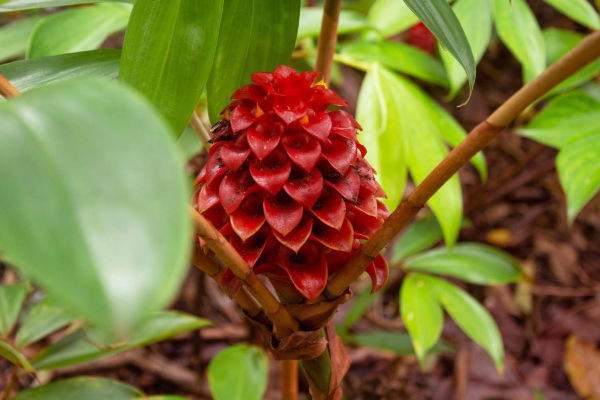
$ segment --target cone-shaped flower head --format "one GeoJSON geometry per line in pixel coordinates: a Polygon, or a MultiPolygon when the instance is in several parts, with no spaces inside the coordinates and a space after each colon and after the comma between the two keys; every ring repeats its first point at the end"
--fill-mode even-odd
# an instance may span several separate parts
{"type": "MultiPolygon", "coordinates": [[[[287,66],[280,66],[272,73],[256,73],[251,76],[254,84],[241,87],[232,96],[233,101],[224,111],[224,118],[212,128],[213,142],[208,161],[197,177],[198,188],[194,196],[194,205],[226,238],[256,272],[268,276],[282,299],[288,301],[299,301],[303,297],[313,300],[323,291],[330,276],[336,273],[361,248],[361,240],[368,239],[381,225],[389,212],[377,198],[386,196],[374,178],[374,171],[364,158],[366,149],[357,142],[357,129],[361,128],[351,115],[339,108],[347,103],[322,83],[315,83],[318,72],[298,73],[287,66]]],[[[387,266],[383,257],[378,256],[367,270],[373,282],[373,291],[380,289],[388,278],[387,266]]],[[[224,274],[231,280],[233,274],[224,274]]]]}

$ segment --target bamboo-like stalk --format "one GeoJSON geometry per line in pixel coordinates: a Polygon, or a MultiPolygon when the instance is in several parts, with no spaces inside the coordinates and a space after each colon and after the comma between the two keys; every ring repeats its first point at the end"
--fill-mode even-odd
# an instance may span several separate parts
{"type": "Polygon", "coordinates": [[[20,91],[15,87],[1,74],[0,75],[0,95],[6,98],[16,97],[20,95],[20,91]]]}
{"type": "Polygon", "coordinates": [[[228,266],[237,277],[242,280],[245,286],[252,295],[261,305],[269,318],[273,322],[274,334],[278,339],[282,339],[294,332],[300,330],[300,324],[288,312],[250,268],[243,259],[221,233],[216,230],[208,220],[195,210],[191,209],[192,216],[195,222],[196,231],[201,238],[205,241],[207,245],[224,264],[228,266]]]}
{"type": "Polygon", "coordinates": [[[588,36],[575,48],[512,96],[484,121],[471,131],[465,140],[452,150],[449,154],[417,187],[410,196],[397,207],[383,225],[350,261],[329,282],[323,296],[330,299],[335,298],[342,294],[351,283],[357,279],[367,266],[377,255],[412,219],[434,193],[478,152],[484,148],[496,135],[501,130],[519,116],[525,109],[558,84],[600,56],[600,31],[596,31],[588,36]]]}
{"type": "Polygon", "coordinates": [[[284,360],[280,362],[281,368],[281,375],[280,379],[281,385],[281,400],[298,400],[298,364],[297,360],[284,360]]]}
{"type": "Polygon", "coordinates": [[[342,0],[326,0],[325,2],[322,22],[320,34],[318,42],[318,49],[315,70],[321,72],[326,83],[329,83],[331,69],[333,57],[337,41],[337,31],[339,16],[341,10],[342,0]]]}

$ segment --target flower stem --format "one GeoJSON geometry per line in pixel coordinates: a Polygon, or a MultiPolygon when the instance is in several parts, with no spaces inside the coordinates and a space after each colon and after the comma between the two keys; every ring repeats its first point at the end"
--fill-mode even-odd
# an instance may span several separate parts
{"type": "Polygon", "coordinates": [[[281,363],[281,400],[297,400],[298,396],[298,364],[297,360],[282,360],[281,363]]]}
{"type": "Polygon", "coordinates": [[[330,280],[324,293],[325,297],[331,299],[340,296],[352,282],[357,279],[367,266],[377,255],[412,219],[434,193],[478,152],[484,148],[499,132],[521,114],[525,109],[558,84],[600,56],[600,31],[596,31],[583,40],[578,46],[521,89],[505,102],[483,122],[473,129],[461,144],[452,150],[449,154],[417,187],[410,196],[397,207],[383,225],[352,259],[330,280]]]}
{"type": "Polygon", "coordinates": [[[0,75],[0,95],[1,95],[6,98],[16,97],[20,95],[21,94],[19,90],[15,87],[1,74],[0,75]]]}
{"type": "Polygon", "coordinates": [[[318,50],[315,70],[321,72],[326,83],[329,83],[330,75],[337,39],[337,29],[341,8],[342,0],[326,0],[325,2],[322,23],[318,43],[318,50]]]}

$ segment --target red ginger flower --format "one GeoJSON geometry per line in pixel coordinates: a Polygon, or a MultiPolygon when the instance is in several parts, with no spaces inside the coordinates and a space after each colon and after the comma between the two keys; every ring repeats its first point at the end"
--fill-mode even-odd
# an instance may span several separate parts
{"type": "MultiPolygon", "coordinates": [[[[194,205],[227,239],[256,273],[263,274],[269,278],[284,301],[302,301],[301,295],[310,300],[322,293],[330,276],[336,273],[361,248],[361,240],[370,238],[390,212],[377,198],[386,196],[374,177],[374,171],[364,158],[366,149],[357,142],[356,130],[361,128],[351,115],[341,109],[330,110],[331,106],[346,107],[346,102],[323,84],[315,83],[318,72],[297,73],[292,67],[280,66],[272,73],[256,73],[251,76],[254,84],[241,87],[232,96],[233,101],[224,111],[224,119],[213,127],[213,142],[208,161],[197,177],[194,205]]],[[[373,282],[373,291],[380,290],[388,276],[387,264],[380,254],[366,269],[373,282]]],[[[229,271],[224,276],[232,291],[240,287],[229,271]]]]}

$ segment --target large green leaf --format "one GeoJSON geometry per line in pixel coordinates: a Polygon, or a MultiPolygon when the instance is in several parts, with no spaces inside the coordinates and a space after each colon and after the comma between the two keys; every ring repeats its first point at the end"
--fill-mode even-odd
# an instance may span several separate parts
{"type": "Polygon", "coordinates": [[[14,400],[47,400],[51,399],[70,400],[80,400],[84,399],[103,400],[135,400],[144,397],[142,392],[135,388],[120,382],[104,378],[88,377],[78,377],[58,381],[53,383],[36,388],[22,391],[17,394],[14,400]]]}
{"type": "MultiPolygon", "coordinates": [[[[396,355],[401,356],[414,355],[415,353],[412,341],[410,335],[403,332],[399,332],[380,330],[370,330],[370,331],[358,333],[350,336],[350,342],[357,345],[376,349],[389,351],[396,355]]],[[[442,342],[438,342],[428,351],[431,352],[438,353],[451,351],[452,347],[442,342]]]]}
{"type": "Polygon", "coordinates": [[[501,336],[493,319],[487,310],[471,296],[463,290],[448,282],[442,279],[426,275],[419,275],[424,286],[427,286],[457,325],[474,341],[485,349],[491,357],[499,370],[503,369],[503,345],[501,336]]]}
{"type": "Polygon", "coordinates": [[[19,349],[30,344],[69,324],[73,319],[63,308],[59,306],[53,298],[47,296],[32,307],[23,319],[16,336],[16,344],[19,349]]]}
{"type": "Polygon", "coordinates": [[[202,328],[211,325],[209,321],[181,313],[173,312],[160,312],[137,326],[129,341],[116,346],[103,348],[94,344],[87,332],[78,331],[47,347],[31,361],[36,369],[53,369],[99,359],[104,357],[164,340],[182,333],[202,328]]]}
{"type": "Polygon", "coordinates": [[[265,392],[267,386],[268,372],[268,365],[266,356],[263,350],[255,346],[243,345],[236,345],[228,348],[217,354],[211,361],[208,367],[208,380],[210,388],[215,400],[260,400],[265,392]]]}
{"type": "Polygon", "coordinates": [[[28,44],[30,35],[35,26],[43,17],[29,17],[9,24],[4,26],[0,27],[0,63],[13,58],[25,55],[28,44]]]}
{"type": "Polygon", "coordinates": [[[446,0],[431,0],[427,1],[417,0],[403,0],[407,5],[423,22],[435,36],[438,40],[459,63],[463,68],[466,73],[470,90],[472,90],[476,76],[474,56],[464,31],[459,21],[446,0]]]}
{"type": "Polygon", "coordinates": [[[400,304],[401,316],[412,339],[415,352],[421,362],[424,356],[434,345],[438,340],[442,330],[443,324],[443,312],[428,281],[426,280],[427,276],[420,274],[409,274],[403,281],[400,294],[400,304]]]}
{"type": "MultiPolygon", "coordinates": [[[[490,0],[458,0],[453,7],[454,12],[459,20],[469,42],[473,55],[476,64],[480,61],[488,46],[491,37],[492,27],[491,7],[490,0]]],[[[454,97],[467,80],[467,75],[464,69],[452,55],[441,48],[440,55],[445,66],[450,84],[450,97],[454,97]]]]}
{"type": "Polygon", "coordinates": [[[125,338],[136,325],[167,303],[178,289],[185,274],[190,243],[191,225],[186,204],[188,197],[187,183],[167,125],[144,100],[128,89],[115,83],[89,79],[47,85],[0,104],[0,126],[4,127],[0,140],[0,199],[0,251],[6,259],[59,299],[65,307],[103,329],[108,338],[125,338]]]}
{"type": "Polygon", "coordinates": [[[510,2],[506,0],[493,0],[493,13],[496,30],[501,39],[511,52],[523,66],[525,78],[529,80],[538,75],[546,68],[545,58],[545,48],[542,34],[536,18],[525,0],[513,0],[510,2]]]}
{"type": "Polygon", "coordinates": [[[18,283],[20,284],[4,285],[0,285],[0,337],[6,337],[12,329],[18,317],[27,293],[27,283],[18,283]]]}
{"type": "Polygon", "coordinates": [[[565,15],[585,26],[591,29],[600,29],[600,17],[598,13],[590,3],[589,0],[544,0],[565,15]]]}
{"type": "MultiPolygon", "coordinates": [[[[577,46],[586,36],[577,32],[555,28],[548,28],[543,31],[544,42],[545,40],[547,62],[549,66],[557,61],[568,52],[577,46]]],[[[546,96],[551,96],[571,89],[582,85],[592,79],[600,73],[600,57],[560,83],[549,92],[546,96]]]]}
{"type": "Polygon", "coordinates": [[[44,8],[66,6],[78,4],[108,2],[117,2],[134,3],[136,0],[10,0],[2,4],[0,0],[0,12],[4,12],[40,8],[44,8]]]}
{"type": "Polygon", "coordinates": [[[443,233],[440,224],[432,214],[412,222],[399,239],[394,244],[392,250],[391,264],[400,263],[408,257],[427,249],[439,241],[443,238],[443,233]]]}
{"type": "MultiPolygon", "coordinates": [[[[308,37],[315,37],[319,35],[322,21],[323,9],[316,7],[301,7],[297,36],[297,40],[298,40],[308,37]]],[[[346,34],[356,32],[369,30],[374,28],[364,15],[354,11],[345,10],[341,10],[339,17],[337,33],[340,34],[346,34]]]]}
{"type": "Polygon", "coordinates": [[[242,85],[250,83],[250,77],[253,72],[274,70],[278,65],[289,63],[296,39],[300,12],[300,0],[226,0],[223,9],[224,18],[221,23],[217,48],[207,87],[209,118],[214,123],[220,119],[219,113],[227,106],[234,91],[242,85]]]}
{"type": "Polygon", "coordinates": [[[31,36],[27,53],[28,58],[36,58],[95,49],[101,45],[110,34],[124,29],[127,25],[131,9],[130,5],[115,3],[107,3],[75,8],[50,15],[37,24],[31,36]]]}
{"type": "Polygon", "coordinates": [[[395,0],[375,0],[367,16],[369,21],[380,31],[383,36],[388,37],[401,32],[410,27],[419,21],[418,17],[415,15],[403,1],[395,0]]]}
{"type": "Polygon", "coordinates": [[[489,285],[511,283],[516,282],[521,274],[521,269],[516,260],[506,253],[493,247],[477,243],[459,243],[451,250],[445,247],[435,249],[414,256],[406,260],[403,267],[410,271],[415,271],[452,276],[470,283],[489,285]]]}
{"type": "MultiPolygon", "coordinates": [[[[429,54],[415,47],[396,42],[384,41],[377,42],[365,41],[358,41],[343,47],[341,51],[342,57],[349,57],[356,60],[367,63],[369,67],[373,62],[377,62],[390,69],[410,75],[425,81],[447,87],[448,81],[443,67],[439,61],[429,54]]],[[[337,60],[344,63],[344,58],[337,60]]]]}
{"type": "Polygon", "coordinates": [[[600,132],[600,101],[589,95],[580,91],[573,91],[553,99],[539,114],[535,116],[529,124],[524,129],[519,129],[519,133],[525,136],[553,147],[559,148],[563,148],[567,142],[579,137],[590,135],[600,132]]]}
{"type": "MultiPolygon", "coordinates": [[[[569,221],[572,222],[581,209],[600,189],[600,127],[598,127],[595,133],[587,136],[582,137],[566,143],[559,153],[556,159],[557,168],[561,183],[565,191],[567,198],[567,213],[569,221]]],[[[595,119],[596,126],[599,120],[595,119]]]]}
{"type": "MultiPolygon", "coordinates": [[[[130,84],[139,90],[162,111],[178,136],[182,133],[192,114],[209,76],[215,52],[223,7],[223,0],[174,0],[168,1],[146,0],[138,0],[134,6],[124,42],[120,74],[120,79],[130,84]]],[[[228,45],[235,48],[237,40],[228,45]]]]}
{"type": "Polygon", "coordinates": [[[4,75],[14,86],[22,92],[26,91],[34,87],[53,82],[60,82],[82,77],[101,77],[114,80],[118,75],[121,50],[115,49],[97,50],[42,58],[31,60],[24,60],[2,65],[0,65],[0,74],[4,75]]]}
{"type": "MultiPolygon", "coordinates": [[[[357,115],[360,124],[367,120],[363,142],[369,152],[366,157],[379,173],[377,176],[388,195],[387,203],[391,208],[395,207],[401,198],[404,187],[404,173],[406,165],[415,183],[420,183],[449,152],[443,140],[449,129],[462,129],[458,124],[415,84],[375,64],[368,73],[359,96],[357,115]],[[379,127],[371,121],[378,121],[379,127]]],[[[454,176],[432,197],[428,203],[441,225],[444,233],[444,238],[450,247],[456,240],[462,219],[462,196],[458,177],[454,176]]]]}

